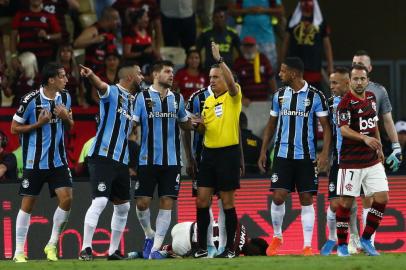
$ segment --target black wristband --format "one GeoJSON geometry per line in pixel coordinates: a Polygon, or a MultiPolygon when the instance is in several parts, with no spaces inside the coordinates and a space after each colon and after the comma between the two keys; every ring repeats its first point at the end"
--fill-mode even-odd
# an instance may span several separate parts
{"type": "Polygon", "coordinates": [[[222,58],[221,56],[217,62],[217,64],[220,64],[224,62],[223,56],[222,58]]]}

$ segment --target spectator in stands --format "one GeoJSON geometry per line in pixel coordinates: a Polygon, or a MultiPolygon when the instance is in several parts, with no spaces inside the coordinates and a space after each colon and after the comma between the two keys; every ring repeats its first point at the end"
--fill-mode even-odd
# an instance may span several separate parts
{"type": "Polygon", "coordinates": [[[330,30],[322,14],[317,0],[300,0],[293,14],[288,20],[288,24],[282,48],[282,60],[287,56],[295,56],[301,58],[304,63],[304,80],[321,91],[322,73],[321,74],[322,67],[323,54],[324,52],[327,63],[327,70],[329,74],[333,71],[333,55],[332,48],[329,36],[330,34],[330,30]]]}
{"type": "MultiPolygon", "coordinates": [[[[399,121],[397,122],[396,122],[395,126],[398,136],[399,141],[402,151],[402,155],[405,160],[406,154],[406,121],[399,121]]],[[[399,171],[398,169],[397,174],[401,174],[405,175],[406,173],[406,163],[404,159],[399,167],[399,171]]]]}
{"type": "Polygon", "coordinates": [[[65,86],[65,90],[69,92],[72,102],[72,106],[76,106],[80,105],[86,108],[88,105],[85,99],[84,91],[84,87],[81,80],[78,67],[74,55],[73,47],[69,44],[62,44],[59,48],[57,55],[57,63],[60,63],[64,68],[67,75],[69,79],[65,86]]]}
{"type": "Polygon", "coordinates": [[[208,29],[204,30],[197,40],[196,42],[197,50],[200,52],[204,47],[205,51],[205,62],[204,66],[205,70],[209,70],[212,65],[216,63],[211,53],[211,43],[214,42],[220,45],[220,52],[225,63],[229,66],[233,66],[233,56],[234,50],[238,52],[238,55],[240,55],[240,40],[238,36],[236,31],[232,28],[226,25],[227,17],[227,11],[224,7],[220,7],[215,9],[212,17],[213,23],[213,27],[208,29]]]}
{"type": "Polygon", "coordinates": [[[278,64],[276,44],[276,39],[272,22],[272,18],[278,18],[281,22],[284,12],[284,8],[281,0],[271,0],[267,1],[261,0],[237,0],[231,11],[233,16],[243,16],[243,22],[240,37],[242,39],[248,36],[255,38],[257,42],[258,50],[266,56],[271,63],[273,67],[277,68],[278,64]]]}
{"type": "Polygon", "coordinates": [[[34,53],[37,58],[39,70],[41,70],[44,65],[52,60],[55,56],[55,43],[60,41],[61,37],[61,29],[55,16],[42,9],[42,0],[30,0],[30,5],[28,10],[19,10],[12,21],[12,28],[10,40],[10,52],[14,62],[19,54],[28,51],[34,53]]]}
{"type": "Polygon", "coordinates": [[[263,101],[268,100],[269,97],[277,88],[273,68],[267,57],[262,53],[258,51],[256,40],[250,36],[246,36],[242,41],[241,51],[242,55],[234,61],[233,71],[237,74],[242,89],[243,97],[243,105],[248,106],[251,101],[263,101]]]}
{"type": "MultiPolygon", "coordinates": [[[[1,74],[4,72],[6,64],[5,50],[4,45],[3,33],[0,29],[0,74],[1,74]]],[[[0,76],[1,78],[1,75],[0,76]]]]}
{"type": "Polygon", "coordinates": [[[0,130],[0,181],[7,179],[9,179],[13,180],[17,179],[17,163],[16,158],[13,153],[10,153],[6,152],[5,148],[7,147],[8,139],[4,132],[0,130]]]}
{"type": "MultiPolygon", "coordinates": [[[[97,136],[92,136],[89,140],[85,142],[80,153],[78,161],[75,168],[75,175],[78,176],[88,177],[89,176],[88,165],[88,154],[93,143],[96,137],[97,136]]],[[[98,127],[100,120],[99,114],[95,114],[96,131],[98,127]]]]}
{"type": "MultiPolygon", "coordinates": [[[[120,61],[120,56],[117,51],[112,51],[107,54],[105,60],[105,68],[101,72],[97,73],[97,76],[104,82],[110,85],[113,85],[119,82],[118,71],[119,71],[120,61]]],[[[98,104],[100,99],[98,92],[96,88],[92,87],[92,98],[94,103],[98,104]]]]}
{"type": "Polygon", "coordinates": [[[67,29],[65,15],[66,17],[69,13],[69,9],[73,9],[78,11],[80,6],[78,0],[57,0],[59,1],[51,0],[43,0],[43,10],[44,10],[52,14],[54,14],[61,28],[61,33],[62,35],[61,40],[66,43],[71,41],[71,37],[70,34],[67,29]]]}
{"type": "Polygon", "coordinates": [[[131,27],[131,21],[130,14],[140,9],[143,9],[147,11],[149,19],[149,23],[148,30],[149,35],[153,37],[154,48],[156,52],[159,52],[162,45],[162,39],[163,41],[162,32],[162,27],[161,23],[160,10],[158,4],[155,0],[116,0],[112,7],[116,9],[119,12],[122,24],[122,32],[123,36],[127,35],[131,27]]]}
{"type": "Polygon", "coordinates": [[[165,46],[179,46],[183,47],[186,51],[195,44],[196,36],[196,21],[194,8],[193,1],[187,0],[166,0],[160,2],[160,6],[162,15],[162,24],[163,34],[165,46]]]}
{"type": "MultiPolygon", "coordinates": [[[[84,30],[74,42],[74,48],[85,48],[85,65],[90,68],[96,73],[102,72],[105,67],[105,59],[108,52],[116,51],[116,36],[115,32],[120,24],[120,18],[118,12],[114,9],[110,7],[105,8],[99,21],[84,30]]],[[[91,99],[92,88],[90,84],[85,80],[86,94],[87,103],[94,104],[92,97],[91,99]]]]}
{"type": "Polygon", "coordinates": [[[202,68],[201,63],[200,54],[196,49],[192,47],[187,53],[186,61],[185,65],[182,69],[178,70],[174,78],[174,89],[178,88],[183,96],[184,100],[188,100],[192,93],[206,86],[207,80],[202,68]]]}
{"type": "MultiPolygon", "coordinates": [[[[247,117],[244,112],[241,112],[239,120],[241,132],[241,141],[243,149],[244,156],[245,170],[246,175],[253,174],[260,174],[260,171],[258,167],[257,162],[259,158],[262,145],[262,139],[252,133],[252,131],[248,129],[248,121],[247,117]]],[[[269,155],[267,152],[267,159],[268,157],[266,168],[269,168],[269,155]]]]}
{"type": "Polygon", "coordinates": [[[39,73],[36,56],[30,52],[24,52],[18,56],[17,61],[14,61],[13,64],[9,70],[7,82],[7,91],[10,95],[14,95],[12,105],[14,107],[18,106],[21,98],[28,93],[39,86],[39,73]]]}
{"type": "Polygon", "coordinates": [[[152,37],[148,34],[147,28],[149,24],[149,19],[147,11],[140,9],[131,14],[131,30],[128,34],[123,37],[123,59],[126,65],[132,65],[136,64],[140,66],[141,70],[144,70],[146,65],[150,65],[151,63],[156,61],[158,57],[153,45],[152,37]]]}

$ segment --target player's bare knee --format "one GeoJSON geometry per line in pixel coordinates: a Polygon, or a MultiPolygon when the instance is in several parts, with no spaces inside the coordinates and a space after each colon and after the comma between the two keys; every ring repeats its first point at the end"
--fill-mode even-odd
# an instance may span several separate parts
{"type": "Polygon", "coordinates": [[[149,200],[147,200],[143,198],[137,198],[136,201],[136,206],[138,210],[143,211],[147,210],[149,207],[149,200]]]}
{"type": "Polygon", "coordinates": [[[161,197],[160,200],[160,209],[169,210],[171,210],[173,206],[173,199],[169,197],[161,197]]]}
{"type": "Polygon", "coordinates": [[[387,204],[389,200],[389,197],[388,192],[377,192],[379,193],[375,193],[373,198],[375,202],[382,204],[387,204]]]}
{"type": "Polygon", "coordinates": [[[209,207],[210,203],[210,199],[202,196],[198,196],[197,198],[196,196],[196,204],[197,208],[204,208],[209,207]]]}

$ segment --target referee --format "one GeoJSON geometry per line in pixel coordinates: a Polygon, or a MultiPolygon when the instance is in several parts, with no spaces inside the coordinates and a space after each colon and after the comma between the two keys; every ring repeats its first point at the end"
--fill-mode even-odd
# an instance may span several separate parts
{"type": "Polygon", "coordinates": [[[222,201],[225,215],[225,220],[227,236],[227,242],[225,251],[215,257],[220,258],[231,258],[235,257],[234,242],[237,226],[237,216],[234,204],[235,190],[239,188],[240,172],[239,121],[239,117],[242,105],[241,102],[242,96],[240,86],[235,83],[232,73],[225,63],[220,55],[218,45],[212,42],[212,54],[217,63],[211,67],[209,75],[210,79],[210,85],[213,92],[205,101],[202,113],[202,123],[199,123],[198,131],[204,133],[204,147],[197,179],[198,193],[196,202],[197,210],[197,219],[199,248],[192,254],[196,258],[207,257],[207,233],[210,220],[209,207],[211,198],[214,192],[218,192],[222,201]]]}

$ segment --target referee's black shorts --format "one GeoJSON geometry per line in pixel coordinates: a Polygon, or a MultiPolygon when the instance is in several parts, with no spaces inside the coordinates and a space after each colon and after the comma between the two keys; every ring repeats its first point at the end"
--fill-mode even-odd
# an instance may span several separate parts
{"type": "Polygon", "coordinates": [[[197,187],[207,187],[214,188],[215,191],[228,191],[235,190],[240,188],[240,148],[238,144],[220,148],[203,148],[202,157],[197,178],[197,187]]]}

